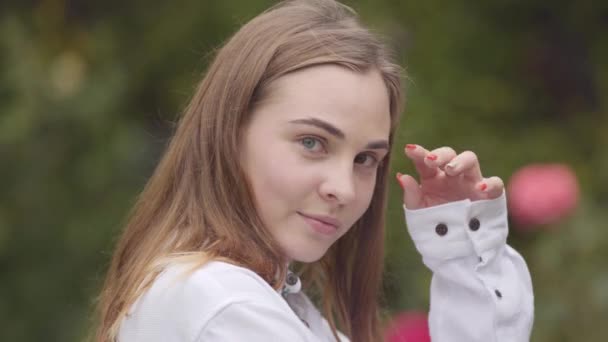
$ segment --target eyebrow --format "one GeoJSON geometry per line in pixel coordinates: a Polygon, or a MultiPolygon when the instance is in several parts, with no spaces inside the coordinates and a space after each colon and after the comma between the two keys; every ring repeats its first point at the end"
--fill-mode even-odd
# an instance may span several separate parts
{"type": "MultiPolygon", "coordinates": [[[[290,121],[288,123],[310,125],[324,130],[328,133],[340,139],[345,139],[345,135],[343,131],[331,124],[325,121],[321,120],[317,118],[308,118],[306,119],[298,119],[290,121]]],[[[370,149],[384,149],[389,150],[389,145],[387,140],[376,140],[368,143],[365,148],[370,149]]]]}

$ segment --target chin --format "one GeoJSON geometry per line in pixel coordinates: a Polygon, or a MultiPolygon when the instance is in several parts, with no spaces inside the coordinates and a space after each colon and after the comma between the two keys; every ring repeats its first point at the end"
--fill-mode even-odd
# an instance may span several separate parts
{"type": "Polygon", "coordinates": [[[301,250],[297,251],[291,251],[291,253],[287,253],[289,259],[297,262],[306,263],[311,263],[315,262],[319,260],[324,256],[327,251],[327,248],[317,248],[317,250],[309,250],[311,249],[305,251],[301,250]]]}

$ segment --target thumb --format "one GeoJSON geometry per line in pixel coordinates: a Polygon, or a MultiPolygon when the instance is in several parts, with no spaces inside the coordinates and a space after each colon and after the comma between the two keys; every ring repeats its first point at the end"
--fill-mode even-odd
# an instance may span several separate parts
{"type": "Polygon", "coordinates": [[[403,203],[405,204],[406,208],[411,210],[420,208],[422,200],[422,193],[419,184],[412,176],[399,173],[397,175],[397,179],[401,186],[404,192],[403,197],[403,203]]]}

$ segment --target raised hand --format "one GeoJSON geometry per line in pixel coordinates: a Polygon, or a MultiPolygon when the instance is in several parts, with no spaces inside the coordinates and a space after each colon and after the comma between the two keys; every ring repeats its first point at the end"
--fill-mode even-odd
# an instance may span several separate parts
{"type": "Polygon", "coordinates": [[[419,183],[412,175],[397,174],[397,178],[404,192],[404,204],[409,209],[419,209],[465,199],[476,200],[497,198],[501,195],[504,189],[503,181],[498,177],[483,178],[478,159],[475,153],[468,151],[457,154],[451,147],[441,147],[430,152],[420,145],[407,144],[405,148],[405,155],[412,160],[419,175],[419,183]]]}

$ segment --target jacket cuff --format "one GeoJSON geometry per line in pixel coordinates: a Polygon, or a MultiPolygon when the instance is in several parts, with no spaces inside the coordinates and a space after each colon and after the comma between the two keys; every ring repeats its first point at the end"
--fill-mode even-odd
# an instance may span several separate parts
{"type": "Polygon", "coordinates": [[[426,258],[445,260],[476,255],[485,261],[493,258],[498,248],[505,245],[508,233],[507,209],[506,204],[506,196],[504,190],[502,195],[496,199],[472,201],[467,199],[426,208],[413,210],[407,209],[404,204],[405,217],[409,233],[418,251],[426,258]]]}

